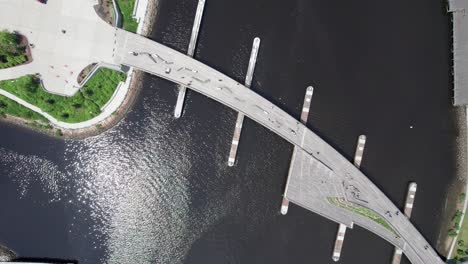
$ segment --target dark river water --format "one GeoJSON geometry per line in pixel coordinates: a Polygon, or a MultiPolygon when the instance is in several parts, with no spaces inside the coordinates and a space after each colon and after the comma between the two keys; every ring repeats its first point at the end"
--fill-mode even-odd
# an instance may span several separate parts
{"type": "MultiPolygon", "coordinates": [[[[143,89],[131,112],[119,125],[99,136],[80,141],[55,139],[2,123],[0,129],[0,241],[25,258],[73,259],[81,264],[102,263],[333,263],[330,256],[338,225],[292,204],[287,217],[278,214],[292,150],[291,145],[251,120],[246,120],[235,168],[227,167],[227,159],[236,116],[235,112],[199,94],[189,92],[183,117],[175,121],[173,111],[177,95],[175,85],[147,74],[143,81],[143,89]]],[[[252,88],[298,118],[306,86],[313,85],[315,89],[308,126],[351,159],[358,135],[366,134],[368,138],[362,169],[395,203],[402,205],[409,180],[418,182],[418,192],[412,221],[433,245],[437,242],[447,189],[455,176],[457,126],[454,110],[451,106],[449,19],[442,1],[368,0],[358,1],[302,0],[207,0],[196,58],[243,83],[253,38],[259,36],[262,40],[252,88]]],[[[197,0],[162,0],[152,38],[178,50],[186,52],[197,0]]],[[[358,226],[348,231],[340,262],[345,264],[390,263],[392,246],[358,226]]]]}

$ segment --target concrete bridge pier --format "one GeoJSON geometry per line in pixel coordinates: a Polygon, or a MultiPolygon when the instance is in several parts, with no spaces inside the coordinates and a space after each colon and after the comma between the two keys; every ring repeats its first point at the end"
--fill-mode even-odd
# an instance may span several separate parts
{"type": "MultiPolygon", "coordinates": [[[[207,0],[199,0],[197,8],[193,26],[189,45],[187,53],[188,56],[193,57],[195,51],[197,40],[199,34],[199,30],[203,14],[205,4],[207,0]]],[[[187,87],[180,85],[174,114],[175,118],[179,118],[182,114],[183,106],[184,104],[186,91],[187,87]]]]}
{"type": "MultiPolygon", "coordinates": [[[[346,225],[340,223],[339,225],[334,248],[332,256],[333,261],[337,262],[340,259],[342,247],[343,246],[346,230],[347,229],[346,225]]],[[[366,140],[366,136],[364,135],[360,135],[358,139],[357,145],[354,158],[354,165],[359,169],[361,164],[365,146],[366,140]]]]}
{"type": "MultiPolygon", "coordinates": [[[[412,211],[414,203],[416,191],[417,189],[417,185],[415,182],[411,182],[408,186],[407,194],[405,202],[404,213],[406,217],[410,218],[411,216],[412,211]]],[[[400,264],[403,252],[400,248],[396,247],[395,246],[394,253],[392,259],[392,264],[400,264]]]]}
{"type": "MultiPolygon", "coordinates": [[[[300,121],[305,125],[306,125],[309,114],[310,107],[311,105],[311,101],[313,94],[313,90],[314,90],[312,86],[308,86],[310,87],[307,87],[302,109],[300,121]]],[[[290,167],[288,174],[288,178],[284,192],[281,207],[281,213],[282,215],[286,215],[288,211],[289,206],[289,202],[287,198],[286,197],[289,179],[292,172],[292,169],[296,155],[297,149],[295,145],[291,160],[290,167]]]]}
{"type": "MultiPolygon", "coordinates": [[[[228,161],[228,166],[233,167],[236,159],[237,151],[242,130],[244,115],[243,113],[239,112],[237,118],[234,132],[228,161]]],[[[253,42],[248,68],[245,81],[245,86],[249,89],[251,86],[257,58],[260,44],[260,38],[256,37],[253,42]]]]}

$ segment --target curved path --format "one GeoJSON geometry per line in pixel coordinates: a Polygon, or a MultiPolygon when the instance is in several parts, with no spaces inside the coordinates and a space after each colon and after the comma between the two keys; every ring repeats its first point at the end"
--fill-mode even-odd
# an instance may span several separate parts
{"type": "Polygon", "coordinates": [[[289,184],[288,198],[295,203],[335,221],[351,226],[357,224],[375,233],[401,249],[412,263],[423,264],[444,263],[420,233],[389,199],[360,171],[328,144],[314,133],[291,116],[270,102],[246,87],[223,74],[185,55],[144,37],[121,30],[117,30],[117,46],[113,63],[130,66],[190,88],[244,114],[289,141],[300,149],[294,161],[295,170],[289,184]],[[358,208],[364,208],[368,214],[386,223],[387,227],[351,210],[342,208],[339,204],[351,204],[358,208]],[[345,201],[337,204],[329,201],[345,201]]]}

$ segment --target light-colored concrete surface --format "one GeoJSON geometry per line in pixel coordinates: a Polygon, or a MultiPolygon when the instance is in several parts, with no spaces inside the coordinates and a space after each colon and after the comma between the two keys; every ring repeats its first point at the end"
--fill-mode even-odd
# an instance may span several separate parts
{"type": "MultiPolygon", "coordinates": [[[[412,213],[415,197],[417,189],[417,185],[415,182],[411,182],[408,186],[404,209],[404,213],[406,217],[410,218],[412,213]]],[[[402,253],[403,253],[401,249],[395,247],[394,252],[392,259],[392,264],[400,264],[401,260],[402,253]]],[[[397,214],[400,212],[396,212],[397,214]]]]}
{"type": "Polygon", "coordinates": [[[301,115],[301,117],[300,119],[303,124],[306,125],[309,115],[311,103],[312,98],[314,90],[312,86],[308,86],[310,87],[307,87],[306,92],[304,99],[301,115]]]}
{"type": "MultiPolygon", "coordinates": [[[[199,0],[198,3],[195,17],[190,40],[188,49],[187,54],[188,56],[193,57],[194,55],[198,37],[199,33],[199,29],[200,27],[206,0],[199,0]]],[[[186,93],[186,86],[179,86],[179,90],[175,108],[174,113],[174,118],[180,118],[182,114],[186,93]]]]}
{"type": "MultiPolygon", "coordinates": [[[[306,125],[309,115],[311,103],[312,98],[314,89],[312,86],[308,86],[306,89],[300,120],[302,124],[306,125]]],[[[290,167],[288,171],[288,175],[281,205],[281,209],[280,211],[282,215],[286,215],[288,211],[289,207],[289,201],[287,197],[288,184],[291,172],[292,172],[292,168],[290,168],[294,165],[294,161],[296,150],[297,152],[297,148],[298,147],[294,146],[293,153],[291,158],[290,167]]]]}
{"type": "Polygon", "coordinates": [[[366,142],[366,138],[367,139],[365,135],[360,135],[358,139],[357,146],[355,152],[354,161],[354,165],[357,167],[355,168],[360,168],[362,162],[365,146],[366,142]]]}
{"type": "Polygon", "coordinates": [[[333,252],[332,256],[332,260],[336,262],[339,261],[341,254],[342,248],[344,241],[345,236],[347,227],[343,224],[339,224],[339,228],[338,229],[333,252]]]}
{"type": "MultiPolygon", "coordinates": [[[[339,261],[341,255],[341,251],[343,246],[346,230],[346,225],[340,223],[338,229],[337,236],[335,242],[334,250],[333,251],[332,258],[335,262],[339,261]]],[[[359,169],[361,165],[365,147],[366,140],[366,136],[364,135],[359,135],[357,143],[354,158],[354,163],[355,167],[359,169]]]]}
{"type": "MultiPolygon", "coordinates": [[[[352,227],[355,223],[375,233],[401,249],[413,264],[434,264],[443,262],[417,229],[413,226],[405,216],[390,216],[386,213],[399,210],[370,180],[339,153],[309,129],[284,111],[238,82],[188,56],[141,36],[111,27],[98,19],[91,6],[96,1],[86,0],[49,0],[47,5],[36,6],[27,0],[0,0],[0,25],[25,32],[31,29],[30,41],[39,45],[38,49],[33,49],[33,54],[46,88],[73,94],[73,86],[63,84],[60,77],[54,77],[60,65],[75,68],[87,66],[87,61],[99,60],[111,64],[131,66],[189,88],[205,95],[245,115],[274,132],[297,147],[295,162],[288,185],[287,197],[290,201],[339,223],[352,227]],[[334,205],[327,200],[330,196],[364,208],[384,219],[398,235],[367,217],[334,205]],[[61,28],[65,28],[73,36],[60,33],[61,28]],[[46,71],[49,62],[58,66],[46,71]]],[[[60,74],[67,73],[61,67],[60,74]]]]}
{"type": "Polygon", "coordinates": [[[198,3],[196,12],[192,29],[192,33],[191,36],[187,53],[188,56],[193,57],[195,52],[195,48],[196,48],[199,31],[203,15],[206,2],[206,0],[198,0],[198,3]]]}
{"type": "MultiPolygon", "coordinates": [[[[239,112],[236,120],[233,137],[229,155],[228,160],[228,166],[234,166],[236,158],[238,146],[239,144],[243,126],[244,116],[243,114],[239,112]]],[[[252,81],[256,63],[259,48],[260,44],[260,38],[256,37],[253,42],[251,53],[248,66],[245,82],[245,87],[250,88],[252,81]]]]}
{"type": "Polygon", "coordinates": [[[404,213],[409,219],[411,216],[414,204],[416,192],[417,190],[417,184],[414,182],[413,182],[409,184],[407,194],[406,200],[405,202],[404,213]]]}
{"type": "Polygon", "coordinates": [[[393,256],[392,258],[392,262],[390,263],[394,264],[398,264],[401,263],[401,260],[403,252],[402,250],[396,247],[395,246],[393,256]]]}
{"type": "Polygon", "coordinates": [[[146,15],[148,3],[148,0],[136,0],[133,12],[133,18],[135,18],[138,23],[137,33],[140,34],[141,34],[143,23],[143,21],[146,15]]]}

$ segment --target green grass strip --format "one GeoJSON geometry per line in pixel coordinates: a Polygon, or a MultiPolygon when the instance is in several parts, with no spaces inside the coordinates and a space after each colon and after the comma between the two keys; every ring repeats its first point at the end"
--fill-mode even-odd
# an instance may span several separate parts
{"type": "Polygon", "coordinates": [[[138,27],[138,23],[137,22],[133,17],[133,12],[135,4],[135,0],[116,0],[117,4],[122,15],[122,25],[123,29],[124,29],[131,32],[136,33],[138,27]]]}
{"type": "Polygon", "coordinates": [[[6,114],[18,117],[31,121],[39,120],[48,123],[47,119],[41,115],[12,100],[2,95],[0,95],[0,115],[4,117],[5,115],[6,114]]]}
{"type": "Polygon", "coordinates": [[[368,218],[381,225],[393,233],[398,237],[400,237],[400,235],[390,226],[386,220],[385,220],[379,215],[373,211],[369,209],[353,203],[342,201],[338,198],[336,197],[327,197],[328,202],[334,205],[354,212],[358,214],[368,218]]]}
{"type": "Polygon", "coordinates": [[[458,234],[454,255],[454,260],[456,260],[463,259],[468,257],[468,225],[467,216],[463,217],[463,213],[461,211],[457,210],[456,214],[454,215],[452,219],[453,227],[450,231],[455,232],[454,236],[458,234]],[[461,221],[461,218],[463,218],[463,221],[461,221]]]}
{"type": "Polygon", "coordinates": [[[58,120],[70,123],[76,123],[85,121],[93,118],[101,113],[100,108],[106,104],[113,94],[119,82],[125,80],[125,74],[123,73],[108,69],[99,69],[96,73],[86,84],[82,89],[73,96],[69,97],[56,95],[46,92],[35,77],[30,75],[21,77],[17,79],[13,80],[0,81],[0,88],[5,90],[38,107],[58,120]]]}

